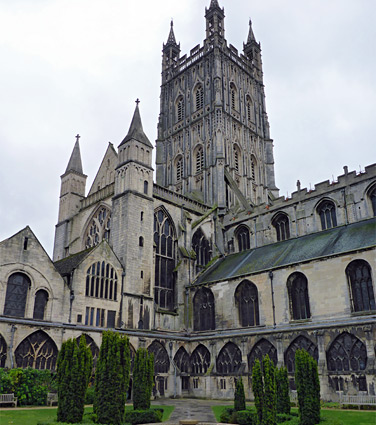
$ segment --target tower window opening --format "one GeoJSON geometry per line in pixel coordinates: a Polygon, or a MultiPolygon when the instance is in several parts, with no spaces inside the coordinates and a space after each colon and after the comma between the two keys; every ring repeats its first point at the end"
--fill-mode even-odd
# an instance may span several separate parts
{"type": "Polygon", "coordinates": [[[177,121],[181,121],[183,119],[184,113],[184,101],[182,97],[178,100],[177,109],[177,121]]]}
{"type": "Polygon", "coordinates": [[[176,178],[177,182],[180,182],[182,180],[183,176],[183,161],[182,157],[179,157],[176,164],[176,178]]]}
{"type": "Polygon", "coordinates": [[[203,148],[201,147],[197,150],[196,157],[196,171],[197,173],[201,172],[204,166],[204,155],[203,148]]]}
{"type": "Polygon", "coordinates": [[[198,110],[202,108],[203,106],[204,97],[204,93],[202,85],[200,84],[197,89],[196,92],[196,110],[198,110]]]}

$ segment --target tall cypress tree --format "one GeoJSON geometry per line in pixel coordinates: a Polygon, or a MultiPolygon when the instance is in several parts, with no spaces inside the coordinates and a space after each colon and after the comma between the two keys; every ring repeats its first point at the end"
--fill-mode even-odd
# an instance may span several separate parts
{"type": "Polygon", "coordinates": [[[234,409],[237,411],[245,410],[246,409],[246,405],[244,387],[243,382],[241,377],[240,376],[236,383],[236,386],[234,398],[234,409]]]}
{"type": "Polygon", "coordinates": [[[270,359],[268,355],[265,355],[263,359],[263,372],[264,390],[263,407],[263,411],[262,420],[264,425],[276,425],[276,394],[275,371],[275,367],[273,363],[270,359]]]}
{"type": "Polygon", "coordinates": [[[154,354],[149,354],[147,350],[143,348],[139,348],[136,353],[133,370],[133,406],[135,410],[145,410],[150,408],[150,402],[154,379],[154,354]]]}
{"type": "Polygon", "coordinates": [[[276,408],[278,413],[290,414],[291,408],[289,392],[289,386],[287,369],[286,367],[282,367],[276,370],[276,387],[277,401],[276,408]]]}
{"type": "Polygon", "coordinates": [[[264,393],[263,381],[262,377],[260,361],[256,358],[252,371],[252,389],[254,396],[254,400],[257,413],[257,425],[263,425],[263,415],[264,393]]]}

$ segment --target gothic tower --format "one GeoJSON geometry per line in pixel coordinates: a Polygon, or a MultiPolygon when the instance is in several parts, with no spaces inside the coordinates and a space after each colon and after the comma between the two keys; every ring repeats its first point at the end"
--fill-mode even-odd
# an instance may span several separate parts
{"type": "Polygon", "coordinates": [[[248,39],[244,46],[244,54],[239,54],[235,47],[226,43],[224,25],[224,9],[220,8],[217,0],[212,0],[205,14],[206,24],[206,37],[201,48],[199,44],[191,50],[189,55],[180,56],[180,46],[176,42],[172,24],[167,43],[163,45],[162,78],[156,159],[156,174],[157,184],[212,205],[217,204],[221,213],[238,204],[245,209],[251,209],[253,205],[268,201],[269,197],[279,196],[275,185],[274,172],[273,143],[270,138],[268,119],[266,114],[260,44],[256,42],[250,22],[248,39]]]}

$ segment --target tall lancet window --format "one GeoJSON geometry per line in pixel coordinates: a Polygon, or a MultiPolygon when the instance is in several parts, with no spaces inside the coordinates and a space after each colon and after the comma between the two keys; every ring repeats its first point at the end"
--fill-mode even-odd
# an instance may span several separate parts
{"type": "Polygon", "coordinates": [[[183,160],[182,156],[179,156],[176,161],[176,180],[177,182],[181,182],[183,177],[183,160]]]}
{"type": "Polygon", "coordinates": [[[204,93],[203,86],[200,84],[199,84],[196,90],[196,110],[198,110],[202,108],[203,107],[204,99],[204,93]]]}

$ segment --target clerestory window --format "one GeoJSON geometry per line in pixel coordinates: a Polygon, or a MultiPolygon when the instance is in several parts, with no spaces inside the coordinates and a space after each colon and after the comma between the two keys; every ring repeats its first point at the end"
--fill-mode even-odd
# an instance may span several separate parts
{"type": "Polygon", "coordinates": [[[322,230],[324,230],[332,228],[337,226],[336,212],[334,203],[328,200],[323,202],[318,206],[317,211],[320,217],[321,224],[322,230]]]}

